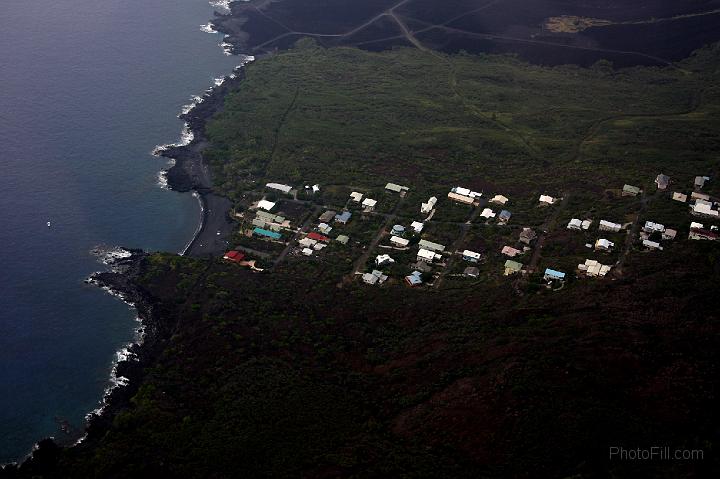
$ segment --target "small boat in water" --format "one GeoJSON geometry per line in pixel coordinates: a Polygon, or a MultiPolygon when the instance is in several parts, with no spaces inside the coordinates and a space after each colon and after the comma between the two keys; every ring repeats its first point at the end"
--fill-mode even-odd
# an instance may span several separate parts
{"type": "Polygon", "coordinates": [[[47,227],[51,227],[51,223],[49,220],[47,223],[47,227]]]}

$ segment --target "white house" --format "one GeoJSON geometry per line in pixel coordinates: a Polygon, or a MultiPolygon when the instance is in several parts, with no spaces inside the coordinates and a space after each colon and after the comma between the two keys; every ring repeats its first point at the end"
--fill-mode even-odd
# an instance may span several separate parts
{"type": "Polygon", "coordinates": [[[386,190],[398,193],[405,192],[409,190],[409,188],[407,187],[392,183],[388,183],[385,187],[386,190]]]}
{"type": "Polygon", "coordinates": [[[257,207],[260,209],[267,210],[265,211],[270,211],[275,207],[276,203],[274,202],[269,201],[265,200],[260,200],[258,203],[257,207]]]}
{"type": "Polygon", "coordinates": [[[288,194],[292,189],[292,187],[288,185],[277,183],[267,183],[266,186],[267,188],[283,192],[283,193],[288,194]]]}
{"type": "Polygon", "coordinates": [[[415,233],[421,233],[424,227],[424,223],[416,221],[414,221],[411,223],[411,227],[415,233]]]}
{"type": "Polygon", "coordinates": [[[607,251],[611,251],[613,247],[614,249],[615,244],[607,239],[601,238],[596,241],[595,245],[595,249],[598,250],[607,251]]]}
{"type": "Polygon", "coordinates": [[[305,237],[298,241],[299,244],[304,247],[307,248],[314,246],[317,242],[317,240],[305,237]]]}
{"type": "Polygon", "coordinates": [[[417,256],[417,260],[425,262],[430,263],[437,259],[441,259],[442,257],[441,255],[429,250],[421,248],[418,252],[417,256]]]}
{"type": "Polygon", "coordinates": [[[572,230],[581,230],[582,228],[582,221],[579,219],[574,218],[572,219],[571,219],[567,226],[567,229],[572,230]]]}
{"type": "Polygon", "coordinates": [[[383,274],[380,270],[374,270],[370,273],[366,273],[362,275],[362,278],[365,283],[371,285],[381,284],[387,280],[388,276],[383,274]]]}
{"type": "Polygon", "coordinates": [[[618,232],[622,229],[622,225],[604,220],[600,220],[599,226],[599,230],[603,231],[618,232]]]}
{"type": "Polygon", "coordinates": [[[421,214],[426,214],[431,212],[437,202],[437,198],[434,196],[429,198],[427,202],[421,204],[421,214]]]}
{"type": "Polygon", "coordinates": [[[359,192],[352,192],[350,195],[350,197],[351,201],[356,202],[358,203],[362,201],[364,194],[359,192]]]}
{"type": "Polygon", "coordinates": [[[398,236],[392,236],[390,239],[391,244],[398,247],[404,247],[408,246],[409,242],[409,240],[398,236]]]}
{"type": "Polygon", "coordinates": [[[364,208],[367,211],[373,211],[377,203],[377,201],[373,199],[369,198],[365,198],[361,203],[364,208]]]}
{"type": "Polygon", "coordinates": [[[497,204],[501,205],[504,205],[509,201],[508,198],[502,195],[496,195],[491,199],[488,201],[491,203],[497,204]]]}
{"type": "Polygon", "coordinates": [[[464,261],[474,262],[475,263],[479,261],[481,257],[480,253],[479,253],[472,251],[466,249],[462,252],[464,261]]]}
{"type": "Polygon", "coordinates": [[[611,270],[612,266],[608,265],[604,265],[595,260],[587,259],[584,264],[579,264],[578,267],[579,270],[585,272],[587,276],[599,277],[603,277],[611,270]]]}
{"type": "Polygon", "coordinates": [[[716,218],[720,216],[720,213],[716,210],[712,209],[712,205],[707,202],[703,200],[698,199],[692,207],[692,214],[695,215],[716,218]]]}
{"type": "Polygon", "coordinates": [[[492,210],[489,208],[485,208],[481,213],[480,215],[481,217],[489,219],[495,217],[496,215],[496,213],[492,210]]]}
{"type": "Polygon", "coordinates": [[[303,248],[302,250],[302,254],[306,256],[312,256],[313,252],[313,249],[307,248],[303,248]]]}
{"type": "Polygon", "coordinates": [[[651,221],[646,221],[645,226],[644,224],[643,230],[647,233],[652,233],[657,232],[661,233],[665,230],[665,226],[661,224],[655,223],[651,221]]]}
{"type": "Polygon", "coordinates": [[[558,200],[548,195],[540,195],[539,201],[541,205],[551,205],[553,204],[558,200]]]}
{"type": "Polygon", "coordinates": [[[459,194],[452,192],[452,191],[448,193],[448,198],[452,200],[460,203],[467,204],[469,205],[474,203],[475,199],[472,197],[459,194]]]}
{"type": "Polygon", "coordinates": [[[388,254],[377,255],[375,262],[376,265],[380,267],[391,264],[395,262],[388,254]]]}
{"type": "Polygon", "coordinates": [[[432,242],[425,240],[420,240],[419,243],[419,247],[425,249],[432,251],[441,252],[445,251],[445,246],[437,243],[432,242]]]}
{"type": "Polygon", "coordinates": [[[663,247],[657,242],[652,241],[648,240],[643,240],[642,245],[651,250],[663,250],[663,247]]]}

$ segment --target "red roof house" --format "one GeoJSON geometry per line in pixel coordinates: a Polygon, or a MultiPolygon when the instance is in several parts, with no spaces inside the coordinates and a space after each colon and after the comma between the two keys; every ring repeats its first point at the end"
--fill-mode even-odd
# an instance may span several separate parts
{"type": "Polygon", "coordinates": [[[226,253],[223,257],[223,259],[235,262],[239,262],[243,260],[245,258],[245,254],[235,250],[226,253]]]}
{"type": "Polygon", "coordinates": [[[325,242],[329,241],[329,238],[318,233],[314,232],[311,232],[307,234],[307,238],[318,241],[322,241],[325,242]]]}

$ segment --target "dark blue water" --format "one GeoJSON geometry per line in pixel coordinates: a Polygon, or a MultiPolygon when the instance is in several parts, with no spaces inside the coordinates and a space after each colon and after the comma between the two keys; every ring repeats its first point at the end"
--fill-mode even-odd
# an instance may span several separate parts
{"type": "Polygon", "coordinates": [[[190,97],[211,86],[213,78],[229,73],[238,60],[224,56],[217,44],[221,38],[200,31],[199,27],[212,16],[212,7],[204,0],[1,0],[0,5],[0,225],[0,463],[26,455],[35,441],[46,435],[61,436],[55,418],[62,418],[81,429],[84,415],[97,406],[106,386],[116,350],[133,338],[134,314],[123,303],[82,282],[88,274],[101,268],[89,251],[97,245],[119,245],[157,250],[180,251],[196,229],[200,210],[193,197],[159,189],[156,175],[165,162],[148,154],[156,144],[177,141],[182,124],[175,116],[190,97]]]}

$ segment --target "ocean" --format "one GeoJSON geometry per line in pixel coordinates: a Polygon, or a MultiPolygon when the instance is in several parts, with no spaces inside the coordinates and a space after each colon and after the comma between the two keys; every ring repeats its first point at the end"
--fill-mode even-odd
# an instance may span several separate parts
{"type": "Polygon", "coordinates": [[[177,142],[183,125],[176,117],[191,97],[212,86],[214,78],[228,74],[240,59],[226,56],[218,45],[223,38],[200,29],[212,17],[213,7],[205,0],[1,0],[0,9],[0,161],[3,183],[0,193],[0,463],[22,458],[39,438],[50,436],[69,439],[60,429],[60,423],[77,432],[82,430],[85,414],[99,406],[118,349],[134,338],[135,314],[125,304],[83,281],[90,273],[104,268],[90,252],[97,247],[119,246],[180,252],[191,238],[199,223],[199,206],[195,197],[161,189],[158,173],[168,162],[149,154],[157,144],[177,142]]]}

